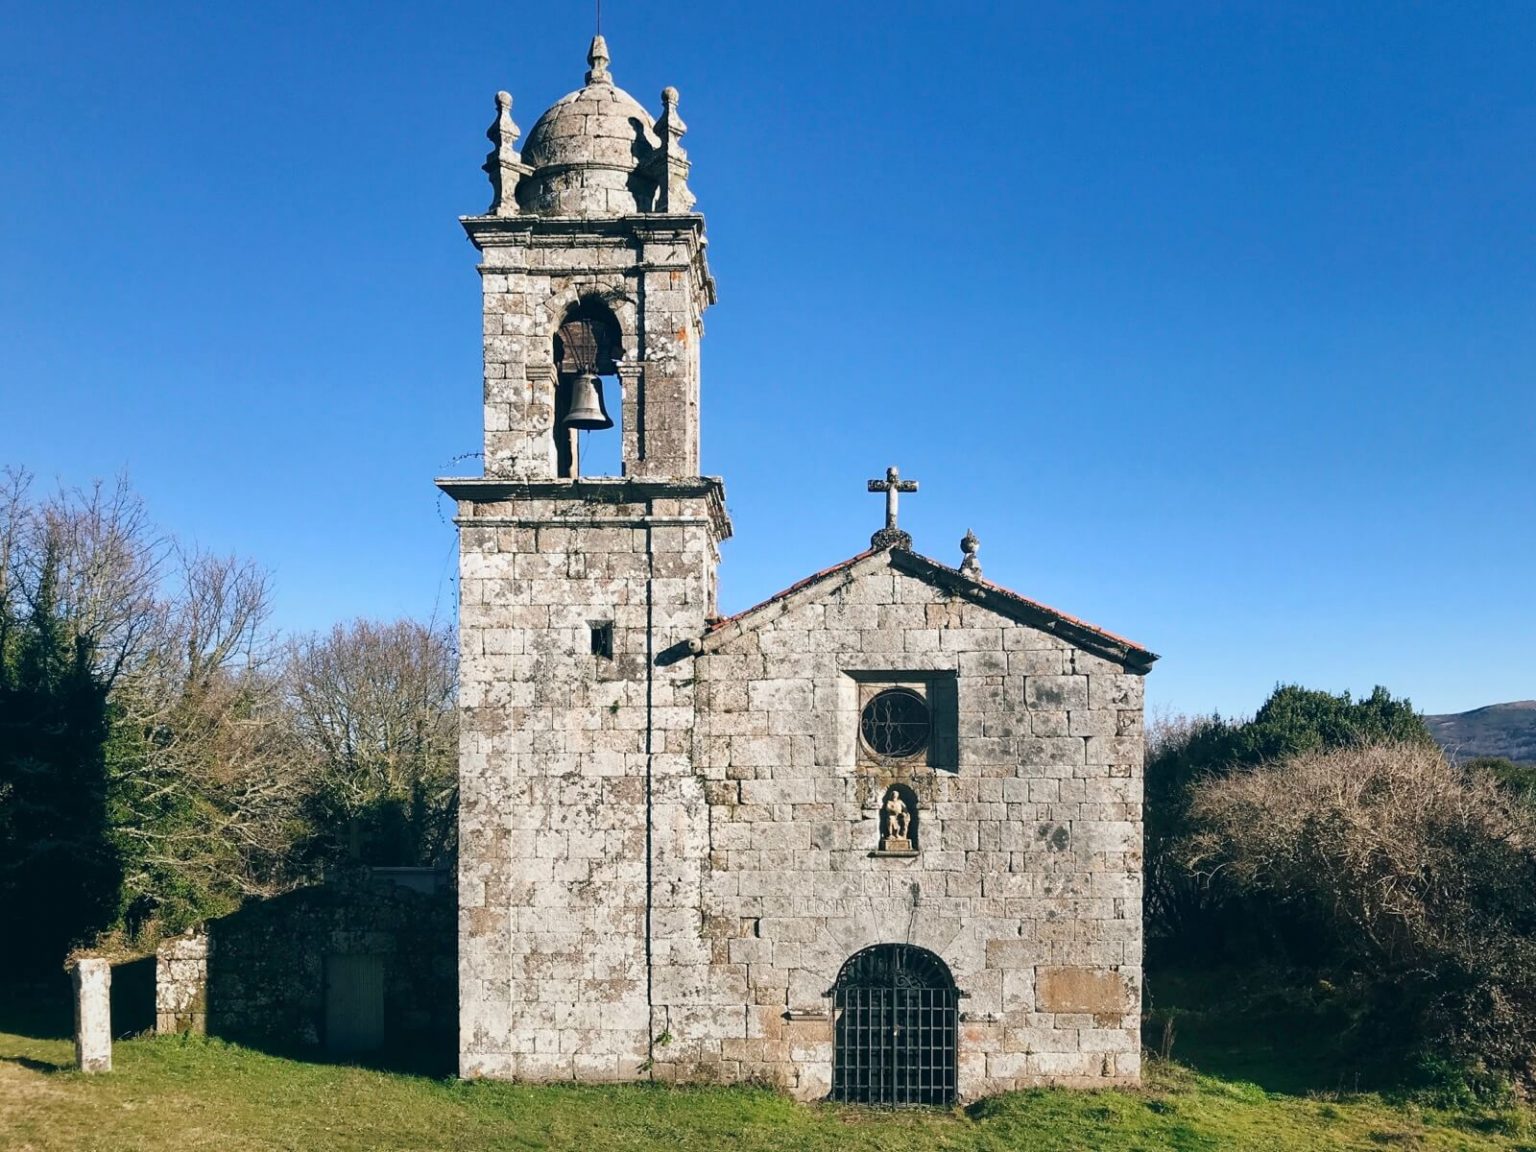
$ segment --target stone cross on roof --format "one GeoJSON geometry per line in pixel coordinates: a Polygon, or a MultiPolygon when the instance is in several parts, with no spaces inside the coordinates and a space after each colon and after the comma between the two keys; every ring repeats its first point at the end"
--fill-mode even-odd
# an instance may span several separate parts
{"type": "Polygon", "coordinates": [[[901,480],[897,468],[892,466],[887,469],[885,480],[872,479],[868,483],[868,490],[872,492],[884,492],[886,496],[886,519],[884,528],[871,536],[871,546],[876,549],[899,547],[910,551],[912,543],[911,535],[898,529],[898,492],[917,492],[919,483],[909,480],[901,480]]]}

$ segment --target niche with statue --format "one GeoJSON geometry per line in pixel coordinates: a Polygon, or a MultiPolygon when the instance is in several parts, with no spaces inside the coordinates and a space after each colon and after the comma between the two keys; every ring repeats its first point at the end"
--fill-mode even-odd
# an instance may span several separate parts
{"type": "Polygon", "coordinates": [[[879,840],[875,855],[908,856],[917,855],[919,843],[919,809],[916,794],[908,785],[890,784],[883,795],[879,810],[879,840]]]}

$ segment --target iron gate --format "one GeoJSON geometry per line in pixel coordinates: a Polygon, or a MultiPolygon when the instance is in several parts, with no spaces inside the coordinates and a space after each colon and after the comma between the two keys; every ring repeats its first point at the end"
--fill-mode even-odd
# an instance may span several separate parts
{"type": "Polygon", "coordinates": [[[832,1098],[840,1101],[895,1105],[947,1105],[955,1103],[957,1086],[958,991],[947,966],[935,953],[906,944],[885,944],[861,950],[844,963],[832,992],[834,999],[835,1038],[832,1098]]]}

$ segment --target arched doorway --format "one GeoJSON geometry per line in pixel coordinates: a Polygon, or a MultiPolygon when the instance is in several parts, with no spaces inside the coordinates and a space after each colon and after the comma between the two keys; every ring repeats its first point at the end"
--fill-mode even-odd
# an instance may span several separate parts
{"type": "Polygon", "coordinates": [[[832,1099],[860,1103],[910,1105],[947,1105],[955,1102],[957,1087],[958,991],[948,967],[937,954],[906,944],[881,944],[860,951],[845,961],[830,995],[834,997],[835,1038],[832,1099]]]}

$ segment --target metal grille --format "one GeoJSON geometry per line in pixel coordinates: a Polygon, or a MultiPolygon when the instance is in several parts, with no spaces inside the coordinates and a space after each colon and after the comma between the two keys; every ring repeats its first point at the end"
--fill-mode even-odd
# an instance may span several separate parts
{"type": "Polygon", "coordinates": [[[865,706],[861,718],[861,734],[866,745],[878,755],[897,758],[914,755],[927,745],[930,727],[929,709],[923,698],[913,690],[897,688],[880,692],[865,706]]]}
{"type": "Polygon", "coordinates": [[[555,337],[555,358],[561,372],[570,375],[586,372],[610,376],[615,370],[615,362],[622,352],[617,326],[609,312],[600,306],[587,303],[562,324],[555,337]]]}
{"type": "Polygon", "coordinates": [[[846,962],[834,987],[835,1043],[832,1097],[843,1102],[895,1105],[949,1105],[955,1103],[957,1087],[958,992],[944,962],[926,950],[907,945],[887,944],[865,949],[846,962]]]}

